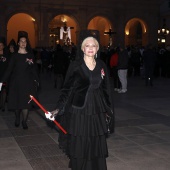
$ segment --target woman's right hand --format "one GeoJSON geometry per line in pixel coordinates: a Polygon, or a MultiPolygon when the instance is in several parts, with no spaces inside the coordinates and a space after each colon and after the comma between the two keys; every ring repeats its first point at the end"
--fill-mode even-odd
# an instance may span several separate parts
{"type": "Polygon", "coordinates": [[[1,90],[3,84],[4,83],[0,82],[0,92],[1,90]]]}

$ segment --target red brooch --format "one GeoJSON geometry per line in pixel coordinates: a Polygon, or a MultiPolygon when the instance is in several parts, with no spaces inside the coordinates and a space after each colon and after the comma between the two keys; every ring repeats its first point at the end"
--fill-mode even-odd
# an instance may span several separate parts
{"type": "Polygon", "coordinates": [[[101,70],[101,74],[102,80],[104,78],[105,74],[103,67],[101,70]]]}
{"type": "Polygon", "coordinates": [[[33,60],[28,58],[26,58],[26,61],[29,65],[33,64],[33,60]]]}
{"type": "Polygon", "coordinates": [[[0,57],[0,61],[5,62],[6,61],[6,57],[2,57],[4,56],[0,57]]]}

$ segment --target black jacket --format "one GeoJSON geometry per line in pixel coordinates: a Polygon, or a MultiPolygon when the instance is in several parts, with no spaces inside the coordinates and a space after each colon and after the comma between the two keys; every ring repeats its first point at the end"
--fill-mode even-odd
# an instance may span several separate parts
{"type": "MultiPolygon", "coordinates": [[[[79,108],[83,108],[85,104],[88,91],[88,90],[90,86],[90,79],[87,67],[85,64],[84,60],[76,60],[70,64],[66,77],[65,82],[57,103],[57,107],[60,111],[61,110],[69,103],[69,105],[79,108]]],[[[114,109],[113,108],[113,102],[110,87],[109,77],[107,72],[107,68],[104,62],[98,59],[97,58],[96,62],[99,67],[100,70],[104,69],[105,75],[106,76],[101,77],[101,80],[99,86],[101,93],[103,99],[105,103],[109,113],[113,113],[114,109]]],[[[63,113],[58,113],[61,114],[63,113]]]]}
{"type": "Polygon", "coordinates": [[[117,69],[128,69],[128,60],[129,60],[128,56],[129,58],[127,50],[122,50],[124,51],[120,51],[118,54],[118,62],[117,69]]]}

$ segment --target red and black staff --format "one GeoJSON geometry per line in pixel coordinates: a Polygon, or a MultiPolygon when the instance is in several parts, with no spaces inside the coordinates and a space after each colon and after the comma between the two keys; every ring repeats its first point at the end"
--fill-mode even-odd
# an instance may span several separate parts
{"type": "MultiPolygon", "coordinates": [[[[45,114],[49,114],[49,112],[36,100],[31,94],[30,96],[31,100],[29,102],[32,100],[40,107],[43,112],[45,112],[45,114]]],[[[64,134],[67,134],[66,130],[55,120],[52,121],[61,129],[64,134]]]]}

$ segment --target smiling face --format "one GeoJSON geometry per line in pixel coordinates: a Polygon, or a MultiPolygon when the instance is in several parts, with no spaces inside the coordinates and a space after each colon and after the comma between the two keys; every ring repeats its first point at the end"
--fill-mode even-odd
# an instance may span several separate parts
{"type": "Polygon", "coordinates": [[[94,57],[97,52],[99,48],[99,45],[96,39],[92,37],[89,37],[85,39],[82,43],[81,49],[84,53],[84,55],[90,57],[94,57]]]}

